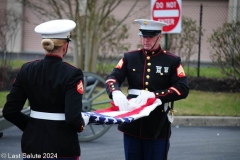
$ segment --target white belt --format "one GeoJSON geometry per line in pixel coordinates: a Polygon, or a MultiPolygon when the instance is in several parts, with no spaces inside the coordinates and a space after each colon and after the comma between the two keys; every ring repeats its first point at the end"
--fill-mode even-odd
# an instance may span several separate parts
{"type": "Polygon", "coordinates": [[[141,94],[143,90],[135,89],[129,89],[128,92],[128,94],[136,95],[140,95],[141,94]]]}
{"type": "Polygon", "coordinates": [[[54,113],[40,112],[31,110],[30,117],[38,119],[51,120],[65,120],[65,114],[63,113],[54,113]]]}
{"type": "MultiPolygon", "coordinates": [[[[143,92],[145,92],[145,90],[133,89],[129,89],[128,92],[128,94],[137,95],[139,95],[143,92]]],[[[167,108],[166,109],[167,106],[168,107],[169,104],[168,103],[164,103],[164,106],[166,108],[165,111],[166,111],[167,108]]]]}

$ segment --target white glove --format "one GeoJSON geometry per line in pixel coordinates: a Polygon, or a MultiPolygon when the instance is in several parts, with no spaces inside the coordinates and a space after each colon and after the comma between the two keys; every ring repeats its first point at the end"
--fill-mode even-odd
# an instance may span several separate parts
{"type": "Polygon", "coordinates": [[[118,106],[120,111],[126,111],[128,107],[128,101],[125,95],[120,91],[116,90],[117,91],[113,91],[112,94],[113,101],[116,106],[118,106]]]}
{"type": "Polygon", "coordinates": [[[90,115],[86,113],[82,112],[81,111],[82,117],[84,121],[85,126],[88,125],[90,117],[90,115]]]}
{"type": "Polygon", "coordinates": [[[137,104],[142,105],[146,104],[147,100],[150,98],[155,98],[155,94],[152,92],[146,91],[144,89],[138,97],[136,97],[135,102],[137,104]]]}

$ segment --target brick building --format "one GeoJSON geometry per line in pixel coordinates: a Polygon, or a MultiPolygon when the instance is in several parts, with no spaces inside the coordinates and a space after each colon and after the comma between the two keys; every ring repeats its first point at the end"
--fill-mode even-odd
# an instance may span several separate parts
{"type": "MultiPolygon", "coordinates": [[[[182,15],[194,19],[199,24],[200,9],[200,5],[203,4],[203,12],[202,27],[204,30],[204,36],[200,39],[202,39],[202,45],[201,50],[202,56],[201,61],[210,61],[209,54],[209,45],[206,41],[213,31],[215,29],[221,26],[223,23],[232,21],[233,20],[240,20],[240,13],[239,9],[240,3],[238,0],[182,0],[182,15]]],[[[10,52],[19,53],[24,53],[29,54],[36,53],[45,54],[40,44],[41,36],[35,33],[34,30],[35,26],[45,21],[43,18],[38,17],[34,14],[29,9],[24,7],[20,4],[13,0],[1,0],[0,5],[2,20],[0,21],[7,21],[6,13],[10,12],[11,9],[19,13],[23,18],[29,20],[17,23],[18,27],[16,36],[13,40],[6,38],[7,40],[14,41],[14,43],[7,43],[7,48],[10,52]]],[[[134,19],[141,18],[150,18],[150,0],[139,0],[132,13],[126,20],[127,21],[123,22],[129,26],[129,37],[127,41],[131,43],[130,51],[136,49],[140,41],[138,34],[138,25],[133,23],[134,19]]],[[[125,0],[114,10],[113,14],[120,19],[123,15],[122,13],[126,12],[130,9],[133,4],[134,0],[125,0]]],[[[193,56],[193,60],[197,60],[197,53],[193,56]]],[[[72,47],[70,45],[70,56],[73,51],[72,47]]]]}

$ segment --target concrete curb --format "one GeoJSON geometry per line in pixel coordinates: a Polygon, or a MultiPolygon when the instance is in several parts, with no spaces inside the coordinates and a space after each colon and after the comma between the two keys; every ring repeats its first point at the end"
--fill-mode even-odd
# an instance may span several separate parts
{"type": "Polygon", "coordinates": [[[240,117],[225,117],[219,116],[221,117],[215,116],[175,116],[174,119],[174,121],[172,125],[192,126],[240,126],[240,117]]]}
{"type": "MultiPolygon", "coordinates": [[[[172,124],[172,125],[177,126],[177,125],[182,126],[240,126],[240,117],[233,117],[225,116],[227,117],[217,116],[174,116],[174,121],[172,124]]],[[[0,119],[2,116],[2,109],[0,109],[0,119]]]]}

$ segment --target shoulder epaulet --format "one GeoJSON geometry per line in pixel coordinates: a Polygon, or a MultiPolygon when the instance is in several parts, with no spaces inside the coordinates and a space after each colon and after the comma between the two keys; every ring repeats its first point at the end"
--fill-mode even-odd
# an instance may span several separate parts
{"type": "Polygon", "coordinates": [[[136,50],[132,50],[125,53],[128,53],[139,52],[139,51],[143,49],[142,48],[140,48],[136,50]]]}
{"type": "Polygon", "coordinates": [[[65,61],[63,61],[64,63],[75,68],[77,68],[77,67],[65,61]]]}
{"type": "Polygon", "coordinates": [[[179,57],[175,54],[171,52],[164,50],[162,50],[163,53],[168,55],[170,56],[177,57],[175,58],[179,57]]]}
{"type": "Polygon", "coordinates": [[[35,59],[37,60],[33,60],[25,62],[25,64],[38,61],[43,60],[41,59],[35,59]]]}

